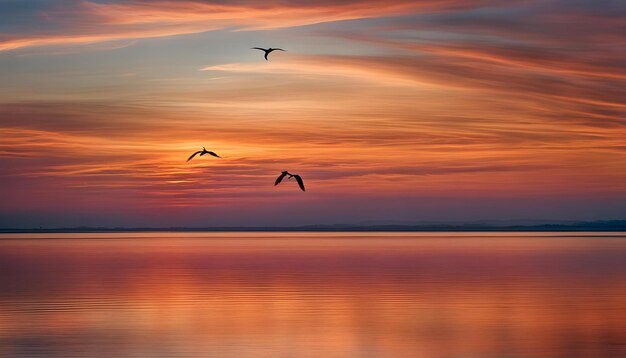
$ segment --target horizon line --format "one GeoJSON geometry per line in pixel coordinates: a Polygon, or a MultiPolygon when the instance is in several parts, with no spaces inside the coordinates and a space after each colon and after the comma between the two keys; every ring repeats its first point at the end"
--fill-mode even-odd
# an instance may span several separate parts
{"type": "Polygon", "coordinates": [[[89,226],[62,227],[50,228],[0,228],[0,233],[67,233],[74,232],[78,233],[103,232],[150,232],[167,231],[190,232],[251,232],[255,231],[268,232],[325,232],[399,232],[403,231],[426,232],[430,231],[439,232],[488,231],[492,232],[503,231],[626,231],[626,219],[618,219],[614,220],[574,221],[565,223],[560,222],[533,224],[511,224],[501,225],[481,223],[449,223],[407,224],[316,224],[293,226],[276,226],[270,225],[262,226],[218,226],[196,227],[175,226],[165,227],[123,227],[89,226]]]}

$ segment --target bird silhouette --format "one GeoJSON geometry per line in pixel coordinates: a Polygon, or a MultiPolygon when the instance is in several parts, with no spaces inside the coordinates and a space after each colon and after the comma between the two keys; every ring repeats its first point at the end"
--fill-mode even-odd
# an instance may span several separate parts
{"type": "Polygon", "coordinates": [[[271,48],[271,47],[267,49],[262,48],[258,47],[254,47],[250,49],[255,49],[260,50],[265,52],[264,56],[265,60],[268,60],[268,55],[272,52],[276,50],[282,51],[286,51],[286,50],[278,48],[271,48]]]}
{"type": "Polygon", "coordinates": [[[206,150],[205,147],[201,147],[204,149],[201,151],[197,151],[190,156],[187,160],[187,162],[194,158],[197,155],[204,156],[202,155],[208,154],[215,157],[220,158],[221,158],[220,156],[215,153],[216,152],[206,150]]]}
{"type": "Polygon", "coordinates": [[[288,179],[295,178],[298,184],[298,185],[302,191],[306,191],[305,190],[304,184],[302,179],[299,175],[295,174],[292,174],[287,171],[282,171],[280,176],[277,178],[275,182],[275,186],[279,184],[283,179],[286,176],[288,176],[288,179]]]}

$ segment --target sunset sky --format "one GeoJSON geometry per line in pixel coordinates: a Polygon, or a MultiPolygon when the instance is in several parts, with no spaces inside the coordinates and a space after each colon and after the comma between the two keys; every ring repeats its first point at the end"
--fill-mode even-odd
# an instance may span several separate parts
{"type": "Polygon", "coordinates": [[[0,13],[0,227],[135,226],[229,226],[355,223],[540,219],[589,220],[626,218],[626,1],[548,0],[299,1],[295,0],[237,1],[143,1],[1,0],[0,13]],[[292,180],[274,188],[273,181],[283,169],[303,176],[308,192],[301,192],[292,180]],[[220,154],[224,159],[205,156],[186,163],[186,157],[203,146],[220,154]],[[282,47],[288,52],[273,52],[266,62],[254,47],[282,47]]]}

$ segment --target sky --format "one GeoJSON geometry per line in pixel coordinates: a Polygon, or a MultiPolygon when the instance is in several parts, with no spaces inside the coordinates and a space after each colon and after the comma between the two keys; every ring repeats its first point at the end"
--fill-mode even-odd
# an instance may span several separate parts
{"type": "Polygon", "coordinates": [[[384,1],[380,0],[148,1],[0,0],[0,227],[151,226],[239,226],[356,223],[403,223],[493,220],[603,220],[626,219],[626,2],[618,0],[446,0],[384,1]],[[291,179],[274,188],[273,182],[283,169],[302,176],[308,191],[302,193],[291,179]],[[187,156],[203,146],[220,154],[224,159],[203,156],[186,163],[187,156]],[[287,52],[273,52],[266,62],[254,47],[283,47],[287,52]]]}

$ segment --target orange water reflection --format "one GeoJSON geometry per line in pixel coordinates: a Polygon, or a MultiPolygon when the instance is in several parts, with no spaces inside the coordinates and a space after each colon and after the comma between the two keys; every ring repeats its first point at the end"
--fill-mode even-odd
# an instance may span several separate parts
{"type": "Polygon", "coordinates": [[[0,242],[0,357],[460,357],[624,357],[626,352],[626,237],[619,234],[527,234],[486,234],[240,233],[155,233],[141,234],[2,235],[0,242]]]}

